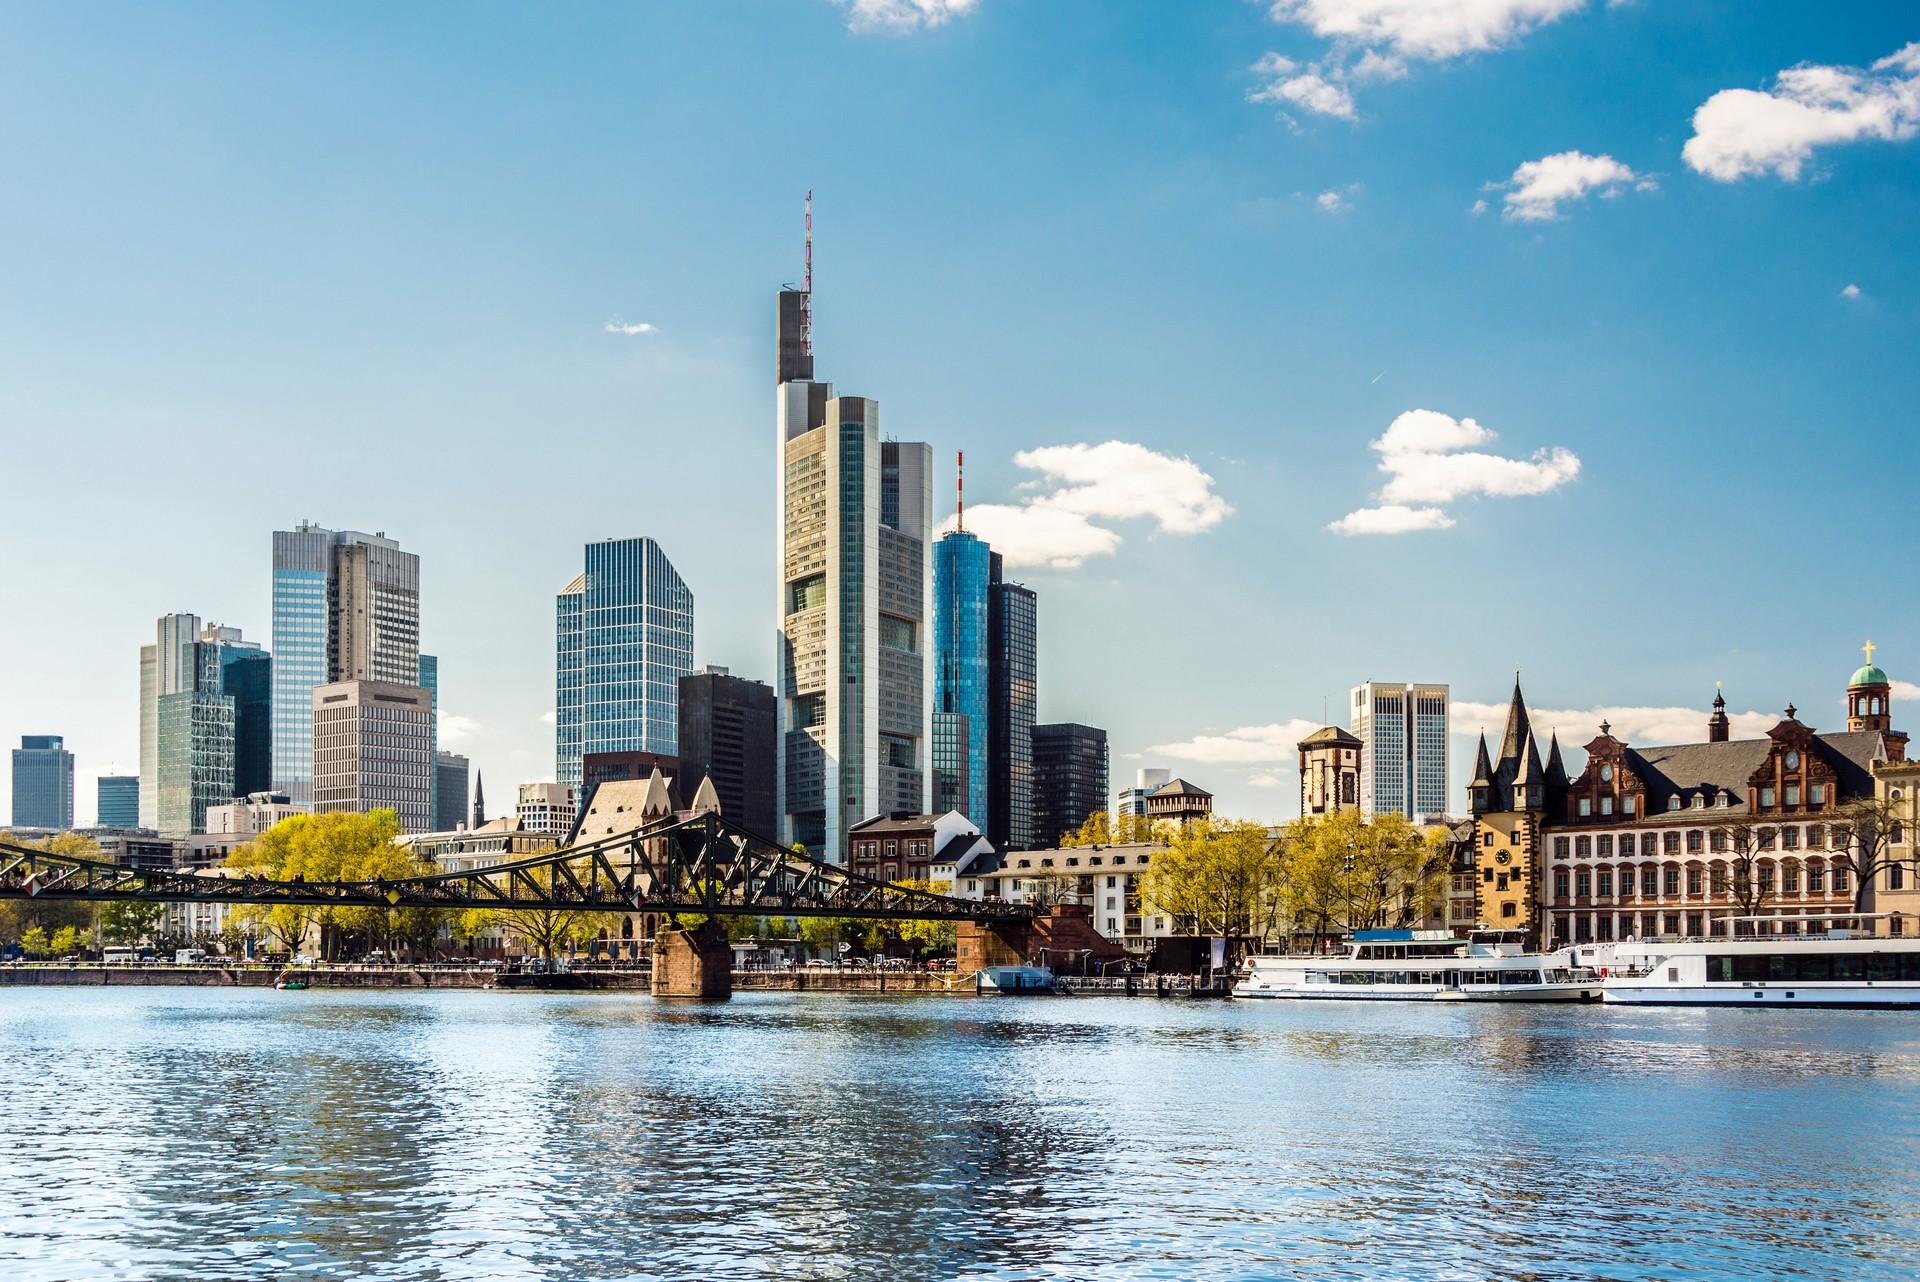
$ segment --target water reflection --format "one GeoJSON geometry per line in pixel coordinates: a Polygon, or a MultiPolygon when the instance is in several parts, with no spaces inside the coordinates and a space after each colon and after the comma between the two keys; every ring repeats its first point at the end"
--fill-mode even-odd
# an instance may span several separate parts
{"type": "Polygon", "coordinates": [[[654,1004],[645,997],[467,993],[369,994],[17,989],[0,993],[0,1053],[14,1070],[0,1155],[0,1275],[25,1279],[116,1277],[1289,1277],[1906,1277],[1920,1250],[1920,1020],[1888,1015],[1069,1000],[890,999],[754,994],[720,1006],[654,1004]]]}

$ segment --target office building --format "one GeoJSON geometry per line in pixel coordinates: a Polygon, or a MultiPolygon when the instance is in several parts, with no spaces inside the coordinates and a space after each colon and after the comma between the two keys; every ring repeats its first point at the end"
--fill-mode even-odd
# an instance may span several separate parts
{"type": "Polygon", "coordinates": [[[206,835],[257,835],[268,831],[284,819],[305,813],[305,809],[292,803],[286,795],[261,790],[219,805],[209,806],[206,811],[204,831],[206,835]]]}
{"type": "Polygon", "coordinates": [[[127,830],[140,828],[139,809],[139,792],[140,780],[138,776],[111,775],[97,777],[96,826],[101,827],[127,830]]]}
{"type": "Polygon", "coordinates": [[[933,813],[957,811],[985,829],[989,814],[989,729],[990,725],[989,602],[993,556],[988,545],[972,534],[956,528],[934,544],[933,673],[933,813]]]}
{"type": "Polygon", "coordinates": [[[66,830],[73,828],[74,792],[74,757],[64,747],[63,737],[56,735],[27,735],[22,737],[21,747],[12,751],[12,823],[14,827],[66,830]]]}
{"type": "Polygon", "coordinates": [[[1360,780],[1360,807],[1365,817],[1398,812],[1415,821],[1437,820],[1447,813],[1449,710],[1449,687],[1443,684],[1414,684],[1367,682],[1352,688],[1350,731],[1362,741],[1360,780]]]}
{"type": "Polygon", "coordinates": [[[775,788],[776,700],[768,684],[732,675],[726,668],[709,665],[679,680],[679,770],[696,789],[702,780],[711,781],[723,815],[753,832],[771,838],[776,831],[775,788]]]}
{"type": "Polygon", "coordinates": [[[555,782],[532,782],[519,784],[515,815],[524,831],[559,837],[564,836],[572,830],[576,816],[576,796],[572,788],[555,782]]]}
{"type": "Polygon", "coordinates": [[[921,813],[929,796],[931,713],[929,668],[931,451],[926,444],[882,440],[878,402],[834,393],[832,385],[814,380],[809,290],[781,290],[777,312],[776,485],[777,538],[776,675],[780,740],[776,758],[779,838],[835,863],[844,861],[846,831],[870,815],[898,811],[921,813]]]}
{"type": "Polygon", "coordinates": [[[422,653],[418,661],[418,684],[429,693],[429,731],[433,749],[435,765],[431,778],[430,795],[430,813],[433,817],[432,822],[437,826],[440,809],[438,798],[439,771],[438,766],[438,690],[439,680],[437,656],[422,653]]]}
{"type": "Polygon", "coordinates": [[[320,685],[364,679],[419,688],[419,559],[382,534],[330,530],[304,521],[293,530],[273,532],[273,608],[272,789],[303,805],[313,802],[312,691],[320,685]]]}
{"type": "Polygon", "coordinates": [[[584,548],[584,569],[556,597],[556,779],[579,795],[584,784],[583,759],[587,754],[638,750],[667,755],[677,754],[679,678],[693,671],[694,597],[655,540],[642,537],[591,542],[584,548]]]}
{"type": "Polygon", "coordinates": [[[1173,775],[1169,768],[1142,768],[1137,770],[1134,787],[1121,790],[1116,799],[1113,812],[1115,818],[1143,819],[1147,814],[1147,798],[1157,789],[1171,782],[1173,775]]]}
{"type": "Polygon", "coordinates": [[[991,554],[988,607],[989,647],[988,767],[989,773],[987,836],[999,851],[1027,849],[1036,843],[1032,814],[1033,778],[1031,735],[1037,708],[1037,601],[1032,589],[1004,580],[1002,556],[991,554]]]}
{"type": "Polygon", "coordinates": [[[1105,729],[1074,723],[1035,724],[1031,732],[1033,781],[1032,832],[1037,843],[1050,847],[1058,845],[1062,838],[1078,830],[1088,817],[1105,808],[1108,784],[1108,741],[1105,729]]]}
{"type": "Polygon", "coordinates": [[[445,751],[435,751],[432,830],[436,832],[452,832],[463,826],[467,820],[469,760],[466,756],[445,751]]]}
{"type": "Polygon", "coordinates": [[[403,832],[424,832],[431,827],[431,781],[434,765],[430,734],[430,699],[426,689],[411,683],[353,680],[317,686],[311,693],[313,761],[313,812],[394,810],[403,832]]]}
{"type": "Polygon", "coordinates": [[[157,620],[155,642],[141,648],[141,740],[140,825],[174,837],[203,832],[207,808],[265,788],[272,764],[272,657],[257,644],[245,640],[239,628],[202,623],[197,615],[175,612],[157,620]]]}

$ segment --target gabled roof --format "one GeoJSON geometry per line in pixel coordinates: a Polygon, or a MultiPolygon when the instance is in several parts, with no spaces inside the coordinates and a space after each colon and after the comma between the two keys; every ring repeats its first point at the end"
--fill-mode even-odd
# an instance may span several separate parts
{"type": "Polygon", "coordinates": [[[1211,797],[1213,794],[1179,777],[1175,777],[1152,791],[1149,795],[1194,795],[1211,797]]]}
{"type": "Polygon", "coordinates": [[[1329,725],[1313,732],[1299,742],[1298,747],[1302,749],[1322,745],[1337,745],[1357,747],[1363,746],[1363,741],[1357,736],[1336,726],[1329,725]]]}

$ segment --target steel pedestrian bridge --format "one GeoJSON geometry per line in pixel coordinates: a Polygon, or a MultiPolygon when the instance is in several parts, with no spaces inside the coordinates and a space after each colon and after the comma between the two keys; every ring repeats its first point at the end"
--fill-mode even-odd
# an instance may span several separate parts
{"type": "Polygon", "coordinates": [[[1010,925],[1030,922],[1031,909],[1004,901],[962,899],[867,878],[781,846],[713,812],[661,819],[625,833],[480,869],[393,879],[315,882],[136,868],[0,842],[0,898],[108,902],[183,902],[409,909],[569,910],[682,915],[944,920],[1010,925]]]}

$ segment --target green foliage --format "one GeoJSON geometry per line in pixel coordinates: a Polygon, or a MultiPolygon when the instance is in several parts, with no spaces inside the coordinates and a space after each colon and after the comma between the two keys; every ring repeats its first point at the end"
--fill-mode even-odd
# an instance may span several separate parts
{"type": "Polygon", "coordinates": [[[1447,831],[1440,827],[1422,830],[1399,814],[1382,815],[1369,823],[1356,809],[1345,809],[1322,816],[1305,816],[1289,825],[1279,840],[1273,925],[1291,934],[1319,935],[1386,926],[1411,927],[1435,913],[1444,902],[1451,857],[1447,831]]]}
{"type": "Polygon", "coordinates": [[[1168,840],[1177,832],[1179,825],[1166,821],[1156,826],[1155,822],[1143,816],[1126,815],[1114,816],[1105,811],[1093,812],[1074,832],[1059,835],[1059,845],[1063,847],[1081,847],[1152,843],[1157,839],[1168,840]]]}
{"type": "Polygon", "coordinates": [[[24,931],[20,939],[23,952],[30,959],[44,958],[50,951],[51,946],[47,930],[42,927],[34,926],[24,931]]]}
{"type": "Polygon", "coordinates": [[[77,952],[81,946],[82,937],[77,927],[69,925],[61,927],[52,933],[48,946],[49,951],[57,957],[77,952]]]}
{"type": "Polygon", "coordinates": [[[1262,937],[1268,933],[1281,886],[1280,859],[1262,824],[1210,819],[1186,824],[1165,850],[1155,854],[1140,884],[1141,898],[1156,910],[1174,918],[1184,933],[1242,938],[1262,937]]]}
{"type": "MultiPolygon", "coordinates": [[[[31,928],[40,927],[43,940],[64,925],[90,931],[98,905],[77,901],[22,899],[0,901],[0,942],[19,940],[24,944],[24,936],[31,928]]],[[[105,859],[98,846],[91,838],[77,833],[68,832],[37,840],[15,840],[9,835],[7,839],[16,845],[79,858],[105,859]]]]}
{"type": "MultiPolygon", "coordinates": [[[[432,872],[434,867],[394,843],[400,832],[397,815],[389,809],[364,813],[333,812],[289,817],[231,854],[226,865],[234,870],[281,881],[350,882],[404,878],[432,872]]],[[[314,926],[332,934],[358,936],[369,945],[390,951],[427,948],[449,914],[439,910],[368,907],[324,908],[285,904],[235,909],[235,916],[243,926],[271,938],[283,951],[297,952],[314,926]]]]}
{"type": "Polygon", "coordinates": [[[160,927],[166,916],[166,906],[158,902],[122,901],[105,904],[100,910],[100,924],[102,935],[107,941],[118,944],[137,944],[147,939],[160,927]]]}

